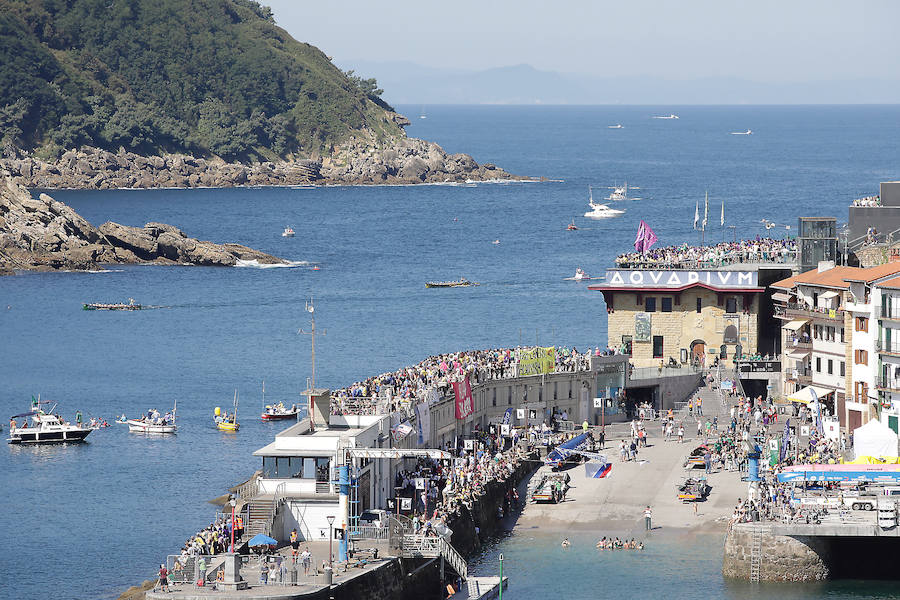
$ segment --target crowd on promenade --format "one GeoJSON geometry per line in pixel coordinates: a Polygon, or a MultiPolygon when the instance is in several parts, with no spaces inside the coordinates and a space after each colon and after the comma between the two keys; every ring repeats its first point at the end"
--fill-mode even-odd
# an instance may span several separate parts
{"type": "MultiPolygon", "coordinates": [[[[516,348],[501,349],[473,350],[431,356],[416,364],[368,378],[332,392],[331,399],[331,412],[338,415],[377,414],[381,412],[392,412],[402,405],[408,406],[426,400],[430,389],[436,389],[437,399],[450,393],[452,383],[468,377],[472,385],[491,380],[510,378],[518,376],[516,348]]],[[[576,348],[556,347],[554,372],[575,372],[589,369],[591,354],[604,355],[621,353],[625,349],[615,348],[582,352],[576,348]]]]}
{"type": "Polygon", "coordinates": [[[858,207],[870,207],[881,206],[881,200],[880,195],[875,195],[853,200],[853,206],[858,207]]]}
{"type": "Polygon", "coordinates": [[[792,239],[784,239],[762,238],[758,236],[754,239],[700,246],[692,246],[688,244],[654,248],[643,253],[637,252],[621,254],[615,259],[616,267],[638,269],[718,267],[741,262],[770,262],[779,263],[790,262],[796,252],[796,241],[792,239]]]}

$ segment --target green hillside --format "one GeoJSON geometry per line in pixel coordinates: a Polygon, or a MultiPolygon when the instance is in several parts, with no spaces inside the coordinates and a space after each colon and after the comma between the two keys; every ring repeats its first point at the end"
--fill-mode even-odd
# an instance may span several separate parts
{"type": "Polygon", "coordinates": [[[274,23],[270,10],[250,0],[0,0],[0,143],[52,157],[69,148],[90,145],[116,152],[120,147],[143,154],[178,152],[243,160],[309,155],[325,150],[355,130],[369,129],[379,136],[400,134],[374,81],[343,74],[318,48],[295,40],[274,23]]]}

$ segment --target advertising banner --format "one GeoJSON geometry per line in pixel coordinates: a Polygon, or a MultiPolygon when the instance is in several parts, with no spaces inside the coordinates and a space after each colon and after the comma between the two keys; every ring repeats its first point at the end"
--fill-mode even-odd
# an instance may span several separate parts
{"type": "Polygon", "coordinates": [[[455,413],[456,419],[464,419],[471,415],[474,411],[470,384],[467,376],[462,382],[452,382],[455,398],[455,413]]]}
{"type": "Polygon", "coordinates": [[[635,327],[634,342],[649,342],[651,335],[651,321],[650,314],[645,312],[640,312],[635,314],[635,327]]]}
{"type": "Polygon", "coordinates": [[[556,365],[556,354],[555,347],[537,347],[517,350],[517,376],[528,376],[552,373],[556,365]]]}
{"type": "Polygon", "coordinates": [[[420,446],[430,441],[430,407],[427,401],[416,404],[417,422],[417,427],[418,443],[420,446]]]}

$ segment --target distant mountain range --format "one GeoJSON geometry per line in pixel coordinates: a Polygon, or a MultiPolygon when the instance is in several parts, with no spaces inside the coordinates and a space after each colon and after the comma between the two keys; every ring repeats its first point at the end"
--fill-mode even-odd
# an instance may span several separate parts
{"type": "Polygon", "coordinates": [[[342,68],[355,70],[358,76],[376,78],[386,101],[396,104],[649,104],[653,105],[734,104],[889,104],[900,103],[900,80],[878,80],[802,81],[787,83],[751,81],[737,78],[712,77],[692,80],[672,80],[650,77],[623,77],[607,78],[539,70],[527,64],[478,70],[458,70],[427,67],[410,62],[382,62],[359,60],[337,61],[342,68]]]}

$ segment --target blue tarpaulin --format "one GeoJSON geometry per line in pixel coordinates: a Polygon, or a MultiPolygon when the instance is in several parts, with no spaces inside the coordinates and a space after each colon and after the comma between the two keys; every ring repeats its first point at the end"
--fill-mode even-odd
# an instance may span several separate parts
{"type": "Polygon", "coordinates": [[[278,545],[278,541],[264,534],[257,534],[249,541],[248,545],[252,547],[268,545],[278,545]]]}

